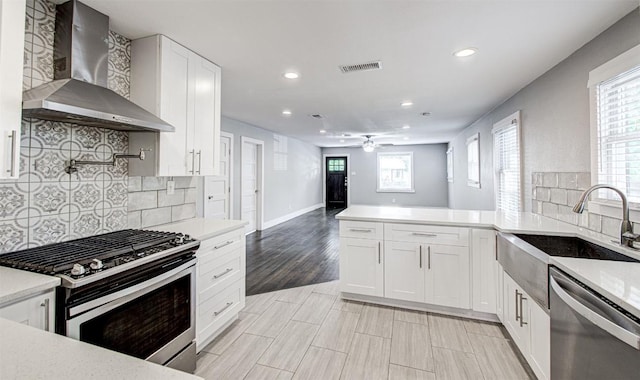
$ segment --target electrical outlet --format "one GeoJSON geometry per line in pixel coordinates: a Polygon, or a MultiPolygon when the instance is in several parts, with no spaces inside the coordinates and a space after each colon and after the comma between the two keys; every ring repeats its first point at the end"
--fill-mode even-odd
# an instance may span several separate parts
{"type": "Polygon", "coordinates": [[[171,180],[170,180],[168,181],[167,182],[167,195],[173,195],[175,192],[175,181],[171,180]]]}

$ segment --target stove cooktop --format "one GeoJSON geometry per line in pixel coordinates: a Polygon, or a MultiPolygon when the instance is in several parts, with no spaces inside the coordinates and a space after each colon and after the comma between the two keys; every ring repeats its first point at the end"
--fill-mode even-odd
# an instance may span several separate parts
{"type": "Polygon", "coordinates": [[[160,253],[188,244],[197,246],[198,241],[184,234],[144,230],[127,229],[104,234],[7,253],[0,255],[0,265],[39,273],[64,276],[75,279],[84,277],[160,253]]]}

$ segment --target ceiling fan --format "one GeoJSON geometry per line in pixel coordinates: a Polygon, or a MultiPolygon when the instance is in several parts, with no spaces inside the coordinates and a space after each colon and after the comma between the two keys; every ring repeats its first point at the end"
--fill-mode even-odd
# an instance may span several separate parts
{"type": "Polygon", "coordinates": [[[362,143],[363,144],[347,146],[350,147],[362,147],[362,149],[366,152],[373,152],[376,148],[384,146],[391,146],[395,144],[379,144],[374,142],[371,138],[375,136],[371,135],[362,135],[367,139],[362,143]]]}

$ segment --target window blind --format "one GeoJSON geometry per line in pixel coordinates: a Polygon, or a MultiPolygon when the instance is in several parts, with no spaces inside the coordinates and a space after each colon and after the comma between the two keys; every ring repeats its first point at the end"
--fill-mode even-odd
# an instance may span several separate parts
{"type": "Polygon", "coordinates": [[[514,118],[508,126],[494,128],[494,167],[496,179],[496,209],[506,211],[521,211],[520,149],[518,119],[514,118]]]}
{"type": "MultiPolygon", "coordinates": [[[[598,182],[611,185],[623,191],[631,202],[640,202],[640,65],[632,69],[605,81],[600,82],[596,88],[597,151],[598,161],[597,167],[598,173],[598,182]]],[[[617,195],[607,192],[600,192],[599,198],[617,200],[617,195]]]]}

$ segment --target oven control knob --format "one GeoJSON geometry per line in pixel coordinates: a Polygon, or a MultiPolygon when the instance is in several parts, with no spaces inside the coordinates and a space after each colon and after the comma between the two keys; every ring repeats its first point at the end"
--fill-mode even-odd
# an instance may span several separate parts
{"type": "Polygon", "coordinates": [[[71,274],[74,275],[83,275],[86,271],[86,269],[80,264],[76,264],[78,263],[74,264],[71,270],[71,274]]]}
{"type": "Polygon", "coordinates": [[[178,234],[174,240],[174,243],[177,244],[183,244],[185,239],[185,235],[181,233],[179,234],[178,234]]]}
{"type": "Polygon", "coordinates": [[[94,270],[99,270],[103,268],[104,266],[101,260],[97,259],[93,259],[91,263],[90,264],[90,268],[94,270]]]}

